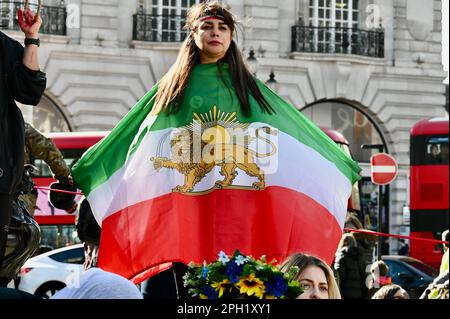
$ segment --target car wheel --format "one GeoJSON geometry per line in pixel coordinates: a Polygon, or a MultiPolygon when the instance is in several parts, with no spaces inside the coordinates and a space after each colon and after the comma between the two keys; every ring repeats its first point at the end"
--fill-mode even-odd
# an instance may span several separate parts
{"type": "Polygon", "coordinates": [[[64,283],[60,282],[48,282],[43,285],[37,289],[34,295],[44,299],[48,299],[53,296],[56,292],[62,289],[66,286],[64,283]]]}

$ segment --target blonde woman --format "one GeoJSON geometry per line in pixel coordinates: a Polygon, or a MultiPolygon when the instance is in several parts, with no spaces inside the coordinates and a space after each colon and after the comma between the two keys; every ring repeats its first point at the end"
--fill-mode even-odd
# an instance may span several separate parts
{"type": "Polygon", "coordinates": [[[299,253],[297,253],[288,257],[281,265],[281,271],[288,273],[292,266],[296,266],[299,267],[299,271],[295,279],[300,283],[304,290],[304,292],[297,299],[341,299],[341,295],[331,268],[324,262],[320,259],[316,257],[299,253]]]}

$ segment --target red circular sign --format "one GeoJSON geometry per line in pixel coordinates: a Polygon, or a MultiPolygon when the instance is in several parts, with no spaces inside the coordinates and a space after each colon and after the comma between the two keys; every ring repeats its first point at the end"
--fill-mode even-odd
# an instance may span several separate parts
{"type": "Polygon", "coordinates": [[[391,155],[383,153],[379,153],[372,156],[370,161],[371,163],[371,179],[374,184],[379,185],[385,185],[389,184],[396,178],[398,171],[398,166],[395,160],[391,155]]]}

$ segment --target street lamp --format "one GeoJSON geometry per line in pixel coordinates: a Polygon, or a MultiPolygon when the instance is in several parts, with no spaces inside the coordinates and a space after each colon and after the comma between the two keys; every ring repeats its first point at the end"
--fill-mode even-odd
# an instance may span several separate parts
{"type": "MultiPolygon", "coordinates": [[[[378,211],[377,216],[377,232],[381,233],[381,221],[382,209],[383,197],[382,199],[383,193],[383,186],[379,184],[378,191],[378,211]]],[[[383,152],[385,148],[384,144],[363,144],[362,146],[361,144],[361,149],[375,149],[379,151],[379,153],[383,153],[383,152]]],[[[377,259],[381,261],[381,237],[382,236],[378,235],[377,246],[378,244],[377,251],[377,259]]]]}
{"type": "Polygon", "coordinates": [[[247,60],[251,73],[256,77],[258,66],[258,62],[255,56],[255,53],[252,47],[249,52],[249,56],[247,59],[247,60]]]}
{"type": "Polygon", "coordinates": [[[266,84],[272,91],[277,92],[278,88],[278,83],[275,79],[275,75],[273,69],[272,69],[269,75],[269,79],[265,82],[266,84]]]}

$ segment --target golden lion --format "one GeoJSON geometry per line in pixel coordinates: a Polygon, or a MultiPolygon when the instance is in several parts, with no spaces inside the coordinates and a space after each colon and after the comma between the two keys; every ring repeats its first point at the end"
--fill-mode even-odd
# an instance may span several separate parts
{"type": "Polygon", "coordinates": [[[229,140],[224,141],[224,143],[216,143],[206,142],[202,136],[201,145],[201,151],[203,155],[199,162],[192,162],[194,149],[193,144],[193,134],[190,129],[188,134],[180,134],[171,140],[172,151],[176,147],[178,160],[175,161],[165,157],[152,157],[150,160],[154,162],[154,167],[157,172],[162,168],[175,169],[185,176],[184,185],[175,187],[172,191],[183,193],[191,192],[194,188],[216,165],[221,167],[220,174],[225,177],[222,181],[217,181],[214,186],[221,189],[232,185],[233,181],[239,173],[235,170],[238,168],[244,171],[247,175],[258,178],[259,182],[253,183],[252,187],[257,190],[263,190],[265,187],[265,177],[263,172],[254,161],[254,157],[262,158],[273,156],[276,152],[276,147],[274,143],[260,136],[260,131],[273,135],[277,135],[277,132],[268,127],[257,128],[256,137],[268,142],[272,146],[272,151],[267,154],[260,154],[249,149],[245,146],[235,144],[231,144],[229,140]]]}

